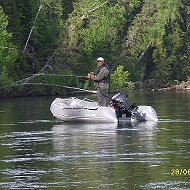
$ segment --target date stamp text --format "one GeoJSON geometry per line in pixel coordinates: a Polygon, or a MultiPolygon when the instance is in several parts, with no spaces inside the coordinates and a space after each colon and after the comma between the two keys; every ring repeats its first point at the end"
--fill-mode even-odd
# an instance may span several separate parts
{"type": "Polygon", "coordinates": [[[173,176],[190,176],[190,168],[172,168],[170,171],[170,175],[173,176]]]}

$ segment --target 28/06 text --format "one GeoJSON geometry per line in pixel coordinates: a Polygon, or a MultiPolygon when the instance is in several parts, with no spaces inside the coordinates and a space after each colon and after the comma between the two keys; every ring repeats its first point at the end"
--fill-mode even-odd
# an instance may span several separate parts
{"type": "Polygon", "coordinates": [[[170,171],[170,175],[173,176],[190,176],[190,167],[189,169],[185,168],[172,168],[170,171]]]}

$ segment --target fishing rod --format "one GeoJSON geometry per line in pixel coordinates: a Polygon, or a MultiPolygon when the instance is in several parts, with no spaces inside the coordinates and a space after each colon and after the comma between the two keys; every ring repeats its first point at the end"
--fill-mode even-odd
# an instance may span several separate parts
{"type": "MultiPolygon", "coordinates": [[[[11,86],[32,85],[37,85],[52,86],[59,87],[63,88],[76,90],[89,93],[95,94],[98,92],[96,91],[83,89],[83,88],[74,87],[63,85],[52,84],[40,83],[39,82],[35,83],[36,82],[32,83],[31,80],[33,80],[35,77],[40,76],[49,76],[66,77],[72,77],[83,78],[88,79],[87,77],[89,76],[84,76],[68,75],[52,74],[37,73],[25,78],[15,82],[10,85],[11,86]]],[[[8,86],[3,86],[5,87],[1,87],[0,89],[6,88],[8,86]]]]}
{"type": "Polygon", "coordinates": [[[75,76],[79,78],[89,79],[89,77],[87,76],[75,76]]]}
{"type": "MultiPolygon", "coordinates": [[[[91,94],[95,94],[98,92],[96,91],[88,90],[80,88],[67,86],[63,85],[50,84],[38,83],[30,83],[26,82],[28,83],[24,83],[21,85],[36,85],[51,86],[60,87],[68,89],[76,90],[84,92],[93,93],[91,94]]],[[[21,84],[16,84],[16,86],[19,85],[21,84]]]]}

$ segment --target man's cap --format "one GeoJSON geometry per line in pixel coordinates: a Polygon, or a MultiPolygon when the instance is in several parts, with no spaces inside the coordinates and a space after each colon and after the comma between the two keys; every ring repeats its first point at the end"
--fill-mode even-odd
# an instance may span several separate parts
{"type": "Polygon", "coordinates": [[[96,60],[99,61],[104,61],[104,58],[100,57],[96,60]]]}

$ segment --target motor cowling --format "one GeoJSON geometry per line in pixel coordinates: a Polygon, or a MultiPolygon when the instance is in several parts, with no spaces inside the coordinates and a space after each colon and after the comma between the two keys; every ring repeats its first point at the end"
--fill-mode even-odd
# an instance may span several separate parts
{"type": "Polygon", "coordinates": [[[119,105],[124,106],[126,107],[130,105],[128,102],[127,97],[129,96],[125,93],[121,92],[116,94],[111,98],[111,101],[119,105]]]}
{"type": "Polygon", "coordinates": [[[131,113],[134,108],[137,107],[136,104],[134,104],[130,105],[127,99],[128,95],[125,93],[121,92],[116,94],[112,97],[111,102],[111,104],[116,111],[117,117],[119,117],[117,118],[122,117],[123,113],[124,115],[125,113],[126,117],[131,117],[131,113]]]}

